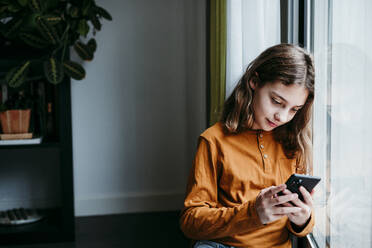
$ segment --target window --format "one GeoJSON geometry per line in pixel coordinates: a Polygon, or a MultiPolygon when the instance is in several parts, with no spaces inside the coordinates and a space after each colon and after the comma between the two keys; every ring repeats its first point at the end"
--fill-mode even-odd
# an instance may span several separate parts
{"type": "Polygon", "coordinates": [[[314,174],[322,177],[322,184],[318,186],[315,200],[316,224],[313,233],[319,247],[372,247],[372,183],[371,179],[372,171],[372,112],[370,108],[370,102],[372,91],[372,84],[369,73],[372,67],[372,33],[370,29],[372,22],[372,1],[366,0],[351,1],[343,0],[314,0],[313,5],[313,25],[314,56],[316,67],[316,82],[314,112],[314,174]]]}
{"type": "Polygon", "coordinates": [[[352,1],[346,0],[294,0],[276,1],[269,7],[266,1],[237,1],[228,1],[228,47],[226,92],[228,96],[250,58],[243,58],[240,54],[248,54],[252,57],[257,56],[256,52],[281,41],[291,43],[302,44],[314,54],[316,77],[313,128],[314,166],[313,174],[322,177],[322,182],[316,189],[315,199],[316,225],[313,231],[314,240],[318,247],[346,248],[351,247],[372,247],[372,112],[369,108],[372,91],[372,84],[369,73],[372,69],[372,34],[371,30],[372,18],[372,0],[362,0],[352,1]],[[263,11],[262,18],[249,21],[243,18],[245,13],[262,13],[251,9],[263,11]],[[258,37],[264,36],[263,40],[244,40],[244,30],[258,37]],[[278,27],[279,21],[285,24],[278,27]]]}

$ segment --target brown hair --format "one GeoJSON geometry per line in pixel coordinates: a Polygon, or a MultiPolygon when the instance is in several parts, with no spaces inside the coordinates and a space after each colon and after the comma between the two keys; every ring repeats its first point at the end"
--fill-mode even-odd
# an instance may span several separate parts
{"type": "Polygon", "coordinates": [[[295,84],[303,85],[308,90],[309,94],[304,105],[295,115],[291,121],[274,129],[274,139],[281,144],[287,158],[297,158],[298,168],[303,172],[311,172],[312,168],[312,156],[311,129],[310,122],[312,111],[312,105],[314,97],[314,67],[312,57],[300,47],[290,44],[280,44],[268,48],[249,64],[246,71],[229,97],[225,102],[221,119],[226,132],[231,133],[238,133],[251,128],[254,122],[254,117],[252,109],[253,90],[250,87],[249,83],[251,80],[261,88],[267,83],[279,81],[286,85],[295,84]]]}

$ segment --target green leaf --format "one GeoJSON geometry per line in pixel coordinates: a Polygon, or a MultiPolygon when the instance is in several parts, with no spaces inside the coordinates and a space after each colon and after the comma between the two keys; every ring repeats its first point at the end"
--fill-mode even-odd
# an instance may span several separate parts
{"type": "Polygon", "coordinates": [[[71,61],[65,61],[63,64],[64,72],[69,76],[77,80],[81,80],[84,78],[85,78],[86,73],[84,68],[78,63],[71,61]]]}
{"type": "Polygon", "coordinates": [[[69,10],[68,11],[69,15],[73,18],[78,18],[79,16],[79,9],[75,6],[70,6],[69,10]]]}
{"type": "Polygon", "coordinates": [[[61,82],[62,81],[64,76],[62,67],[60,63],[53,57],[50,58],[44,62],[44,72],[45,76],[49,82],[53,84],[57,84],[61,82]]]}
{"type": "Polygon", "coordinates": [[[4,35],[7,37],[11,37],[17,33],[23,21],[24,20],[20,19],[13,18],[12,20],[7,23],[4,29],[4,35]]]}
{"type": "Polygon", "coordinates": [[[98,14],[99,15],[107,20],[112,21],[112,17],[109,13],[108,11],[101,7],[97,6],[96,5],[95,9],[98,14]]]}
{"type": "Polygon", "coordinates": [[[87,44],[91,51],[94,52],[96,51],[97,47],[97,43],[95,39],[93,38],[91,38],[88,42],[87,44]]]}
{"type": "Polygon", "coordinates": [[[5,78],[6,81],[9,86],[15,88],[15,87],[19,87],[25,80],[29,69],[30,61],[26,61],[25,63],[19,66],[12,68],[7,74],[5,78]]]}
{"type": "Polygon", "coordinates": [[[19,35],[20,39],[28,45],[32,47],[34,47],[40,49],[44,48],[47,46],[47,42],[43,39],[38,36],[37,36],[33,34],[23,32],[19,35]]]}
{"type": "Polygon", "coordinates": [[[84,60],[89,61],[93,59],[93,53],[87,45],[83,44],[83,43],[78,41],[78,42],[75,43],[74,48],[78,55],[84,60]]]}
{"type": "Polygon", "coordinates": [[[78,30],[81,35],[86,37],[89,31],[89,26],[86,20],[80,20],[78,30]]]}
{"type": "Polygon", "coordinates": [[[82,12],[83,16],[88,16],[88,15],[90,11],[93,6],[93,4],[91,0],[83,0],[82,12]]]}
{"type": "Polygon", "coordinates": [[[7,9],[9,7],[5,6],[1,6],[0,9],[0,13],[4,13],[7,9]]]}
{"type": "Polygon", "coordinates": [[[50,25],[54,25],[60,23],[62,21],[62,17],[61,16],[53,15],[44,15],[42,18],[47,21],[50,25]]]}
{"type": "Polygon", "coordinates": [[[21,9],[21,5],[20,7],[16,2],[13,3],[8,6],[8,11],[15,13],[19,11],[21,9]]]}
{"type": "Polygon", "coordinates": [[[33,12],[37,12],[38,13],[42,12],[43,8],[43,6],[41,0],[29,0],[28,3],[29,7],[33,12]]]}
{"type": "MultiPolygon", "coordinates": [[[[0,7],[0,20],[6,20],[8,18],[12,17],[12,14],[7,11],[3,11],[2,7],[1,9],[0,7]]],[[[3,21],[2,24],[4,24],[3,21]]],[[[7,8],[6,6],[5,8],[7,8]]]]}
{"type": "MultiPolygon", "coordinates": [[[[21,76],[23,77],[20,77],[16,79],[11,81],[12,82],[7,82],[10,87],[15,88],[19,87],[26,81],[26,77],[25,76],[21,76]]],[[[10,71],[11,73],[15,71],[10,71]]]]}
{"type": "Polygon", "coordinates": [[[45,9],[48,10],[53,10],[57,8],[59,3],[59,0],[49,0],[45,1],[45,9]]]}
{"type": "Polygon", "coordinates": [[[97,16],[93,15],[90,20],[91,21],[93,25],[96,30],[101,30],[101,26],[102,26],[97,16]]]}
{"type": "Polygon", "coordinates": [[[36,19],[37,27],[39,31],[45,39],[46,39],[51,43],[55,45],[59,42],[59,37],[57,32],[56,29],[52,26],[45,20],[41,17],[39,17],[36,19]]]}
{"type": "Polygon", "coordinates": [[[89,7],[85,7],[82,11],[82,15],[84,16],[88,16],[88,14],[90,10],[90,8],[89,7]]]}
{"type": "Polygon", "coordinates": [[[23,7],[27,6],[28,2],[28,0],[18,0],[18,3],[23,7]]]}
{"type": "Polygon", "coordinates": [[[23,15],[24,24],[22,25],[22,29],[25,30],[33,30],[37,29],[36,19],[41,15],[38,13],[28,12],[28,13],[23,15]]]}

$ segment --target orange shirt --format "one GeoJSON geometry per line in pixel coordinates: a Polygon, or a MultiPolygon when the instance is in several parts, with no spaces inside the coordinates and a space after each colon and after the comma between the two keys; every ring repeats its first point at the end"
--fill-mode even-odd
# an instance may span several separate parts
{"type": "Polygon", "coordinates": [[[288,230],[298,236],[304,236],[311,232],[314,222],[313,215],[309,222],[301,232],[297,233],[293,230],[287,216],[266,225],[261,224],[255,208],[255,200],[261,190],[268,187],[285,183],[291,174],[296,173],[296,159],[287,159],[280,144],[275,141],[271,132],[248,130],[238,134],[224,134],[221,123],[218,123],[208,129],[199,137],[198,147],[188,182],[186,197],[184,203],[184,208],[181,214],[180,223],[181,228],[185,235],[194,240],[210,240],[232,246],[241,247],[270,247],[291,248],[288,230]]]}

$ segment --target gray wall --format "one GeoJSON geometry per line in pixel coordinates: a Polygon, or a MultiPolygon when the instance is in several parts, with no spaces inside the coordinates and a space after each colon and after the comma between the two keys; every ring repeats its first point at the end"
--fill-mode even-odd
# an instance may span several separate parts
{"type": "Polygon", "coordinates": [[[205,42],[205,1],[198,0],[128,0],[124,1],[97,1],[113,15],[113,22],[104,21],[102,30],[96,34],[98,48],[93,61],[84,63],[88,76],[82,81],[72,82],[72,106],[75,212],[77,216],[149,211],[175,210],[181,208],[184,195],[186,180],[196,147],[197,138],[206,125],[205,114],[205,42]]]}

